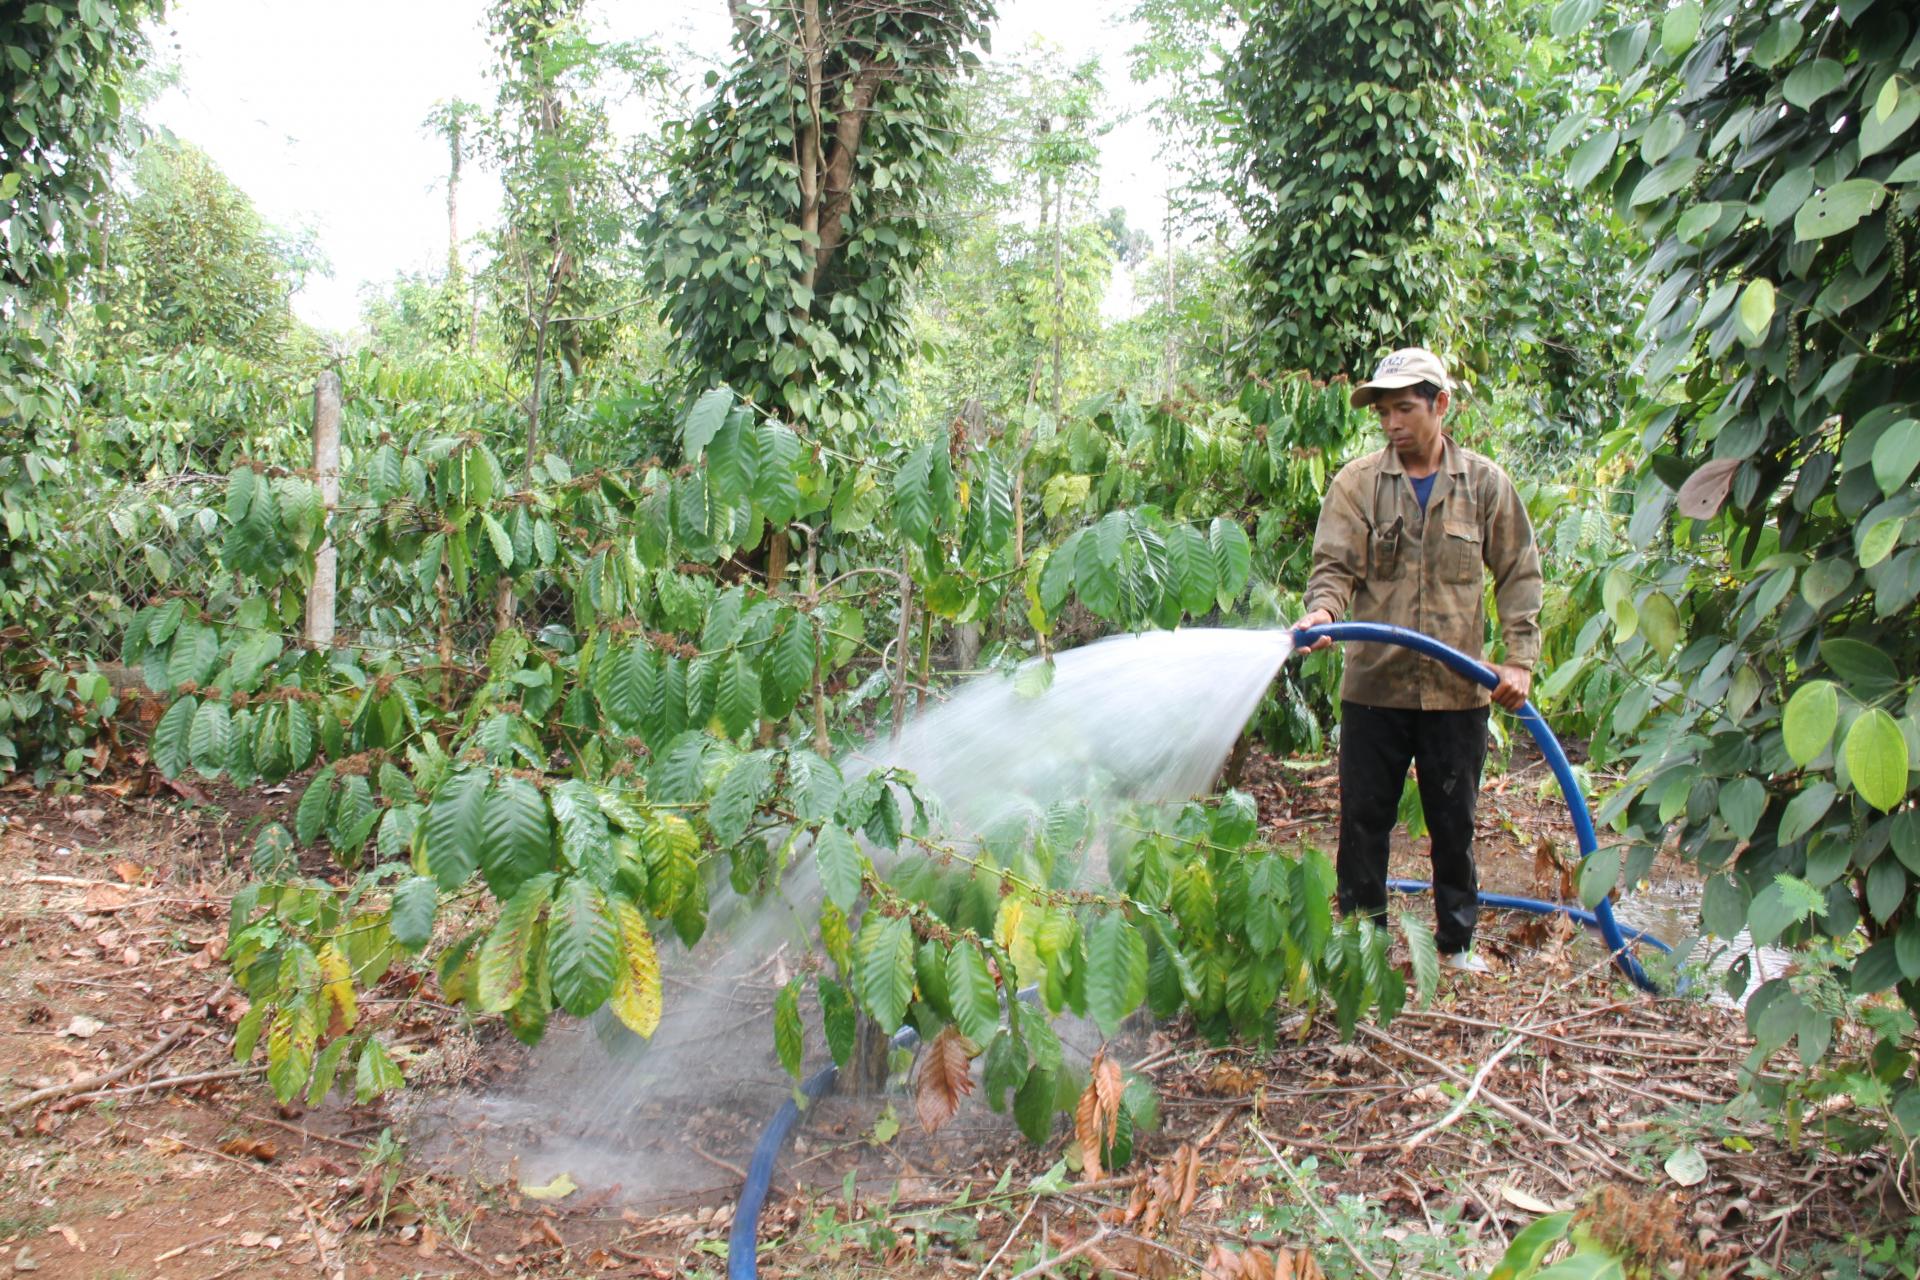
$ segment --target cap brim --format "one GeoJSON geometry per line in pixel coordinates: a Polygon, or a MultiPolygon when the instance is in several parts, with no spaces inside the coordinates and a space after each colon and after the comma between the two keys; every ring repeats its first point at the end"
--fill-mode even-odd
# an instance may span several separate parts
{"type": "Polygon", "coordinates": [[[1382,392],[1401,389],[1419,384],[1429,379],[1421,375],[1417,374],[1403,377],[1393,376],[1375,379],[1357,386],[1350,394],[1350,405],[1355,408],[1365,407],[1373,403],[1382,392]]]}

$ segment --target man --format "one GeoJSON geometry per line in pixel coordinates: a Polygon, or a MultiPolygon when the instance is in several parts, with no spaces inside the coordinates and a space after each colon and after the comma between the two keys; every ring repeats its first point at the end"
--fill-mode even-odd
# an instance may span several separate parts
{"type": "MultiPolygon", "coordinates": [[[[1443,427],[1452,385],[1437,355],[1417,346],[1392,352],[1350,397],[1353,406],[1374,408],[1388,445],[1341,468],[1323,502],[1299,628],[1347,619],[1409,627],[1480,659],[1483,650],[1485,572],[1491,571],[1506,654],[1490,699],[1515,710],[1527,699],[1538,650],[1542,582],[1539,556],[1527,513],[1511,480],[1496,463],[1453,442],[1443,427]]],[[[1477,881],[1472,851],[1477,792],[1486,752],[1489,692],[1434,661],[1399,646],[1364,643],[1349,645],[1341,693],[1339,903],[1343,914],[1361,910],[1384,922],[1389,842],[1410,761],[1430,834],[1438,948],[1452,968],[1485,973],[1487,965],[1471,950],[1477,915],[1477,881]]]]}

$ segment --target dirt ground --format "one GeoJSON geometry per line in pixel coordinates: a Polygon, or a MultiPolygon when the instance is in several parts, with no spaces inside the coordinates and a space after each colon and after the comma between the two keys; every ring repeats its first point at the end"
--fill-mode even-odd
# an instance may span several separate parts
{"type": "MultiPolygon", "coordinates": [[[[1212,1047],[1171,1028],[1143,1029],[1124,1060],[1156,1081],[1163,1120],[1120,1174],[1032,1194],[1069,1145],[1064,1127],[1038,1150],[975,1096],[939,1135],[920,1134],[910,1099],[831,1099],[816,1109],[783,1162],[761,1228],[761,1275],[1020,1275],[1065,1250],[1090,1272],[1152,1276],[1219,1274],[1234,1250],[1305,1246],[1331,1277],[1483,1271],[1521,1225],[1606,1183],[1658,1203],[1694,1249],[1793,1268],[1798,1252],[1896,1212],[1884,1160],[1785,1147],[1769,1129],[1724,1115],[1748,1041],[1738,1011],[1698,1001],[1647,999],[1620,982],[1594,945],[1542,917],[1494,915],[1483,930],[1493,976],[1447,978],[1433,1005],[1341,1045],[1329,1024],[1290,1017],[1274,1048],[1212,1047]],[[1681,1147],[1702,1157],[1683,1187],[1666,1169],[1681,1147]]],[[[225,907],[260,816],[292,808],[297,787],[244,796],[138,796],[122,784],[59,797],[9,788],[0,805],[0,1276],[219,1280],[226,1276],[719,1275],[742,1167],[769,1107],[736,1107],[688,1119],[669,1141],[700,1175],[677,1202],[635,1203],[610,1182],[542,1202],[511,1171],[430,1161],[387,1107],[277,1108],[256,1066],[231,1061],[230,1032],[246,1009],[224,975],[225,907]]],[[[1551,895],[1572,848],[1571,828],[1536,759],[1520,756],[1486,784],[1480,840],[1483,888],[1551,895]]],[[[401,984],[382,993],[399,1036],[435,1048],[440,1080],[424,1091],[459,1107],[460,1087],[511,1078],[523,1055],[487,1026],[462,1030],[431,995],[401,984]]],[[[1253,755],[1244,777],[1273,839],[1331,845],[1332,773],[1253,755]]],[[[1411,845],[1396,851],[1396,874],[1423,875],[1411,845]]]]}

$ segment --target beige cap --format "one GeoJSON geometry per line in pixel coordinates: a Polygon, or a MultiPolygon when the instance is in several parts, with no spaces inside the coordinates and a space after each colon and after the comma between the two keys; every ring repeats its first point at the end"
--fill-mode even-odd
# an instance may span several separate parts
{"type": "Polygon", "coordinates": [[[1382,392],[1404,388],[1428,381],[1443,390],[1451,390],[1453,386],[1439,357],[1431,351],[1420,347],[1398,349],[1382,359],[1370,380],[1355,387],[1350,395],[1350,404],[1357,408],[1372,404],[1382,392]]]}

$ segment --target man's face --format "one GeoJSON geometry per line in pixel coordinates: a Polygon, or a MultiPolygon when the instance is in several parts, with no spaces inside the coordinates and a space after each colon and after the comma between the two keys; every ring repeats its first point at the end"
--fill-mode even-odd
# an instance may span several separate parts
{"type": "Polygon", "coordinates": [[[1449,393],[1441,390],[1432,405],[1412,388],[1383,391],[1373,404],[1384,434],[1403,462],[1423,462],[1432,458],[1442,431],[1442,420],[1449,403],[1449,393]]]}

